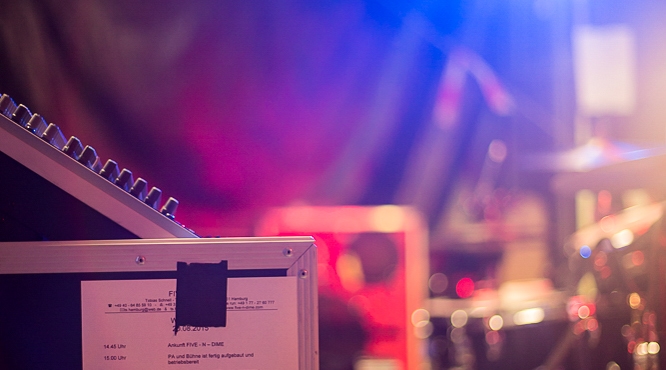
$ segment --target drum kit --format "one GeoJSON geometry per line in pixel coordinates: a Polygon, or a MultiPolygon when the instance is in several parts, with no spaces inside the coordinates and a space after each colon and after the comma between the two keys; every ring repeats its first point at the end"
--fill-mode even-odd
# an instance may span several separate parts
{"type": "MultiPolygon", "coordinates": [[[[445,330],[439,338],[446,336],[450,360],[447,367],[460,369],[503,368],[502,361],[514,361],[510,368],[549,370],[562,369],[653,370],[666,369],[666,356],[660,356],[661,341],[666,335],[666,222],[663,217],[666,204],[666,176],[661,176],[660,170],[666,168],[666,148],[642,149],[594,138],[585,145],[570,151],[554,155],[534,156],[522,164],[524,169],[553,172],[551,189],[556,196],[574,199],[579,191],[586,191],[590,194],[617,197],[631,190],[639,189],[650,196],[617,212],[595,213],[594,222],[582,227],[567,238],[564,248],[568,263],[565,286],[558,290],[546,287],[540,298],[524,300],[534,307],[515,309],[502,304],[501,291],[496,292],[495,305],[483,304],[490,311],[476,316],[487,353],[472,355],[474,338],[471,322],[479,310],[473,306],[481,301],[472,299],[465,304],[451,300],[447,302],[431,300],[431,310],[443,312],[442,306],[450,310],[439,317],[446,317],[445,330]],[[556,337],[545,345],[549,347],[540,357],[536,365],[529,352],[521,352],[515,348],[516,338],[511,342],[511,324],[514,331],[547,324],[549,311],[551,315],[550,337],[556,337]],[[520,324],[521,316],[525,319],[528,325],[520,324]],[[514,352],[502,355],[497,351],[514,352]],[[465,323],[461,325],[463,315],[465,323]]],[[[517,287],[516,292],[537,292],[536,288],[517,287]]],[[[537,343],[534,338],[526,342],[536,351],[537,343]]],[[[433,339],[432,347],[442,344],[433,339]]]]}
{"type": "Polygon", "coordinates": [[[628,204],[622,211],[606,214],[597,212],[595,223],[580,228],[565,241],[564,250],[569,262],[567,314],[570,320],[570,327],[539,369],[558,369],[566,357],[580,345],[585,349],[579,353],[589,360],[578,362],[582,368],[597,368],[603,364],[609,369],[657,370],[664,365],[665,356],[660,356],[660,337],[664,337],[666,278],[666,236],[664,225],[664,192],[666,188],[666,177],[660,175],[660,170],[666,167],[666,148],[641,149],[593,138],[588,144],[557,156],[550,162],[541,161],[543,169],[548,162],[556,172],[551,183],[554,193],[564,196],[574,195],[580,191],[587,191],[608,198],[638,189],[649,195],[636,204],[628,204]]]}

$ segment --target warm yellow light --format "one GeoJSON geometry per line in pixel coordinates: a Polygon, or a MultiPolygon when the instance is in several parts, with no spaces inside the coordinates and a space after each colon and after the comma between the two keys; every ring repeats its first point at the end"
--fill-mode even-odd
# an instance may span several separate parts
{"type": "Polygon", "coordinates": [[[424,322],[429,322],[430,320],[430,314],[428,310],[422,308],[416,310],[412,313],[411,318],[412,325],[417,326],[421,323],[424,322]]]}
{"type": "Polygon", "coordinates": [[[647,350],[649,354],[658,354],[660,351],[660,346],[658,342],[649,342],[648,347],[647,345],[647,350]]]}
{"type": "Polygon", "coordinates": [[[489,318],[488,325],[491,330],[496,331],[500,330],[503,326],[503,318],[499,315],[495,315],[489,318]]]}
{"type": "Polygon", "coordinates": [[[452,313],[451,318],[451,322],[452,326],[456,328],[460,328],[466,325],[468,320],[468,316],[466,312],[463,310],[457,310],[452,313]]]}
{"type": "Polygon", "coordinates": [[[577,290],[578,295],[585,297],[585,301],[594,302],[598,293],[598,290],[595,276],[591,272],[587,272],[589,273],[584,274],[579,281],[578,285],[577,290]]]}
{"type": "Polygon", "coordinates": [[[376,206],[372,211],[370,217],[370,221],[372,225],[377,231],[386,232],[396,232],[402,229],[405,222],[405,215],[403,211],[399,206],[392,205],[376,206]]]}
{"type": "Polygon", "coordinates": [[[522,325],[533,324],[542,322],[545,316],[545,311],[541,308],[529,308],[531,309],[526,309],[518,312],[514,315],[513,320],[515,325],[522,325]]]}
{"type": "Polygon", "coordinates": [[[582,319],[588,318],[590,314],[590,310],[588,306],[586,305],[581,305],[579,308],[577,313],[579,318],[582,319]]]}
{"type": "Polygon", "coordinates": [[[355,370],[393,370],[401,368],[402,364],[400,360],[395,359],[391,358],[360,358],[355,362],[354,367],[355,370]]]}
{"type": "Polygon", "coordinates": [[[355,292],[359,290],[363,287],[365,280],[362,267],[362,263],[359,257],[355,253],[349,252],[340,256],[336,262],[335,270],[340,278],[340,282],[345,289],[351,292],[355,292]]]}
{"type": "Polygon", "coordinates": [[[630,245],[634,240],[634,235],[632,231],[628,229],[623,229],[625,230],[620,231],[612,236],[610,240],[613,247],[617,249],[620,249],[630,245]]]}
{"type": "Polygon", "coordinates": [[[639,294],[634,292],[629,295],[629,299],[628,300],[629,304],[632,309],[636,309],[640,306],[641,300],[641,298],[639,294]]]}
{"type": "Polygon", "coordinates": [[[647,355],[648,353],[648,343],[646,342],[642,342],[636,346],[635,353],[638,355],[647,355]]]}

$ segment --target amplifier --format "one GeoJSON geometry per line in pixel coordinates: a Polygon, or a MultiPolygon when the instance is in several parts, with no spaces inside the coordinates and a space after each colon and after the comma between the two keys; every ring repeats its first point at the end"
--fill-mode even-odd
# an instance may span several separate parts
{"type": "Polygon", "coordinates": [[[312,235],[318,247],[320,355],[321,369],[353,368],[357,370],[371,369],[404,370],[426,368],[428,364],[426,340],[432,328],[426,306],[428,266],[427,245],[427,227],[421,215],[412,208],[392,205],[378,206],[300,207],[277,208],[267,212],[259,224],[257,234],[267,236],[312,235]]]}

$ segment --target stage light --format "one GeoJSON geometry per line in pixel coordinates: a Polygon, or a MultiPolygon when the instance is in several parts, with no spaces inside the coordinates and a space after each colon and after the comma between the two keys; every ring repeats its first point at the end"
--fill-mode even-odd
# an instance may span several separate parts
{"type": "Polygon", "coordinates": [[[545,316],[545,311],[541,308],[529,308],[531,309],[526,309],[518,312],[514,315],[513,320],[515,325],[523,325],[539,323],[543,321],[545,316]]]}
{"type": "Polygon", "coordinates": [[[610,240],[613,247],[617,249],[620,249],[630,245],[634,240],[634,235],[632,231],[628,229],[623,229],[625,230],[620,231],[612,236],[610,240]]]}
{"type": "Polygon", "coordinates": [[[500,330],[503,326],[503,318],[499,315],[495,315],[489,318],[488,325],[491,330],[496,331],[500,330]]]}
{"type": "Polygon", "coordinates": [[[466,325],[468,320],[468,316],[466,312],[463,310],[456,310],[451,314],[451,318],[450,318],[452,326],[456,328],[461,328],[466,325]]]}
{"type": "Polygon", "coordinates": [[[658,354],[660,351],[660,346],[658,342],[650,342],[647,347],[647,352],[650,354],[658,354]]]}
{"type": "Polygon", "coordinates": [[[466,277],[459,280],[456,285],[456,294],[461,298],[467,298],[471,297],[474,291],[474,283],[472,279],[468,277],[466,277]]]}
{"type": "Polygon", "coordinates": [[[406,218],[403,210],[399,206],[391,205],[384,205],[373,208],[370,217],[370,222],[373,228],[381,232],[390,233],[396,232],[403,229],[406,221],[406,218]]]}
{"type": "Polygon", "coordinates": [[[421,325],[422,326],[420,323],[425,322],[429,322],[430,320],[430,314],[428,310],[424,309],[417,309],[412,313],[411,318],[412,325],[417,326],[421,325]]]}
{"type": "Polygon", "coordinates": [[[590,314],[590,310],[588,306],[586,305],[581,305],[578,309],[578,313],[577,311],[578,316],[580,319],[584,319],[588,318],[590,314]]]}
{"type": "Polygon", "coordinates": [[[628,301],[629,305],[632,309],[636,309],[639,308],[641,302],[641,298],[639,294],[637,293],[631,293],[629,296],[628,301]]]}
{"type": "Polygon", "coordinates": [[[428,285],[431,291],[435,294],[441,294],[447,289],[448,285],[448,279],[446,275],[442,273],[435,273],[429,278],[428,285]]]}
{"type": "Polygon", "coordinates": [[[635,349],[636,354],[640,356],[647,355],[648,353],[648,344],[647,342],[643,342],[639,344],[638,344],[635,349]]]}

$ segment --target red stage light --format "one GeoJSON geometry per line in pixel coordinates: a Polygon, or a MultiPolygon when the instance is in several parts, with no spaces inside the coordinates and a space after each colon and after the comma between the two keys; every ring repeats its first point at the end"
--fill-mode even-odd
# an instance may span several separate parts
{"type": "Polygon", "coordinates": [[[466,277],[459,280],[456,285],[456,294],[461,298],[467,298],[471,297],[474,291],[474,283],[472,279],[468,277],[466,277]]]}

